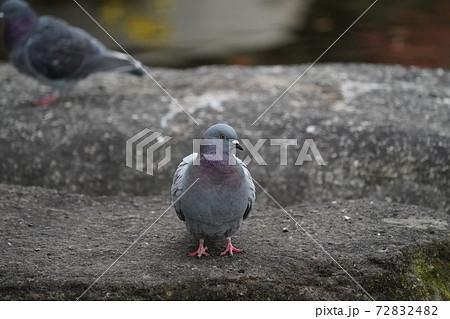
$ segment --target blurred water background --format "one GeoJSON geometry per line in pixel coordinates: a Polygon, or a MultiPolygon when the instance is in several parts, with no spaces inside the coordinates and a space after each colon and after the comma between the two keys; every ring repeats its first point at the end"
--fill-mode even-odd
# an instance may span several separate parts
{"type": "MultiPolygon", "coordinates": [[[[262,65],[309,63],[314,60],[375,0],[77,0],[132,56],[151,66],[161,66],[182,68],[208,64],[262,65]]],[[[379,0],[367,14],[322,58],[320,62],[362,62],[411,65],[426,67],[450,68],[450,0],[379,0]]],[[[108,47],[119,50],[118,46],[71,0],[29,0],[38,13],[56,16],[84,29],[99,39],[108,47]]],[[[6,54],[3,42],[0,46],[0,60],[6,60],[6,54]]]]}

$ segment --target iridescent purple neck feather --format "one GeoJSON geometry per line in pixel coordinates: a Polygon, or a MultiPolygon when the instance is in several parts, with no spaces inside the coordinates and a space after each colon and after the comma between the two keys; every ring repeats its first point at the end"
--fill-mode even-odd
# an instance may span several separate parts
{"type": "Polygon", "coordinates": [[[34,12],[30,8],[30,11],[26,12],[22,15],[8,19],[6,19],[4,34],[5,44],[8,53],[11,53],[24,39],[28,34],[35,26],[38,22],[38,18],[34,12]]]}

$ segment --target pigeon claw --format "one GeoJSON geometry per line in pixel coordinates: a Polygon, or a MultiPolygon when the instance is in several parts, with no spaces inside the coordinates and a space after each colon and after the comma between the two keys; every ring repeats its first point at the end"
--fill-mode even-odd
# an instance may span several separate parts
{"type": "Polygon", "coordinates": [[[235,248],[232,244],[231,242],[231,238],[227,238],[227,245],[226,250],[221,253],[220,256],[225,256],[223,255],[230,254],[228,255],[233,256],[233,252],[240,253],[244,253],[244,251],[240,249],[235,248]]]}
{"type": "Polygon", "coordinates": [[[210,256],[210,254],[206,252],[207,248],[207,247],[203,245],[204,240],[202,239],[200,239],[198,250],[192,253],[189,253],[188,256],[197,256],[199,259],[202,255],[209,256],[210,256]]]}
{"type": "Polygon", "coordinates": [[[45,105],[49,105],[57,101],[60,98],[57,96],[51,96],[51,97],[43,99],[42,99],[35,101],[35,105],[38,106],[45,105]]]}

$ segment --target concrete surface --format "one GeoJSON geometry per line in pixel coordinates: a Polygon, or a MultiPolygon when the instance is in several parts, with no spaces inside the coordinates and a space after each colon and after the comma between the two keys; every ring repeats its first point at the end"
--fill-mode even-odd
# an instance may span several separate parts
{"type": "Polygon", "coordinates": [[[281,209],[259,204],[233,240],[235,246],[245,250],[246,254],[237,254],[232,257],[219,257],[226,242],[206,242],[212,257],[191,258],[186,254],[196,250],[197,244],[171,209],[158,219],[171,204],[166,197],[91,197],[84,195],[69,194],[43,188],[0,185],[0,239],[0,275],[0,300],[76,300],[132,243],[138,240],[81,299],[86,300],[351,300],[371,300],[364,290],[377,300],[450,300],[450,242],[450,215],[419,207],[365,200],[332,202],[319,205],[298,205],[287,208],[287,212],[299,223],[300,227],[281,209]],[[334,258],[364,289],[360,288],[330,257],[334,258]]]}
{"type": "Polygon", "coordinates": [[[151,79],[112,74],[98,74],[83,81],[53,106],[34,107],[31,101],[47,96],[49,89],[18,73],[8,65],[0,65],[0,296],[1,300],[75,300],[134,242],[138,241],[80,299],[101,300],[206,300],[370,300],[369,295],[378,300],[450,300],[450,187],[450,73],[446,71],[359,64],[325,64],[315,66],[258,121],[251,125],[308,66],[246,68],[218,66],[184,70],[150,69],[151,74],[200,124],[195,124],[151,79]],[[260,151],[268,165],[259,167],[254,160],[248,165],[253,177],[300,223],[300,228],[257,186],[257,207],[232,242],[247,253],[231,258],[218,256],[225,243],[206,243],[214,257],[198,259],[186,257],[197,245],[170,208],[144,235],[145,230],[170,206],[169,189],[176,166],[192,149],[192,139],[198,137],[209,125],[222,121],[234,126],[240,137],[255,141],[260,138],[268,139],[260,151]],[[145,127],[171,137],[172,162],[150,176],[125,166],[125,141],[145,127]],[[321,167],[314,162],[294,165],[304,139],[313,139],[326,163],[321,167]],[[279,165],[279,147],[269,145],[269,139],[296,138],[299,145],[288,148],[288,165],[279,165]],[[331,256],[353,277],[355,282],[335,263],[331,256]]]}
{"type": "MultiPolygon", "coordinates": [[[[259,121],[252,125],[255,120],[304,70],[306,66],[245,68],[218,66],[184,70],[150,69],[152,75],[201,125],[196,125],[151,79],[114,74],[98,74],[83,81],[65,98],[50,107],[32,107],[31,101],[48,95],[48,89],[17,73],[8,65],[0,66],[0,154],[0,182],[14,184],[39,186],[92,195],[167,195],[176,166],[186,154],[192,151],[192,138],[198,138],[207,127],[218,122],[230,123],[236,129],[240,138],[246,138],[254,143],[260,138],[268,139],[260,150],[268,166],[260,166],[253,160],[248,166],[254,178],[284,205],[309,202],[319,203],[339,199],[367,198],[420,205],[450,213],[450,75],[447,71],[359,64],[315,66],[275,104],[259,121]],[[125,141],[145,128],[171,136],[172,161],[152,177],[125,166],[125,141]],[[306,162],[301,167],[294,164],[305,139],[313,139],[327,165],[319,166],[314,162],[306,162]],[[269,139],[293,138],[298,140],[298,146],[289,146],[287,166],[279,166],[279,146],[270,146],[269,139]]],[[[263,194],[258,200],[267,201],[263,194]]]]}

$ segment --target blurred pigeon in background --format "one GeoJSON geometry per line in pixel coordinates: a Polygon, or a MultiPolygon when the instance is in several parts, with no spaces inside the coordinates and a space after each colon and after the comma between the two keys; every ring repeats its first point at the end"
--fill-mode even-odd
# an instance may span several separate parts
{"type": "Polygon", "coordinates": [[[237,134],[233,128],[224,124],[217,124],[210,127],[203,135],[203,142],[200,147],[200,152],[192,154],[184,158],[177,168],[171,189],[173,205],[179,218],[185,222],[187,228],[199,241],[199,248],[188,256],[209,256],[204,245],[204,239],[227,239],[227,247],[220,255],[232,255],[234,251],[240,253],[244,251],[234,248],[231,242],[231,237],[241,226],[243,220],[247,218],[255,201],[255,187],[251,176],[244,163],[235,156],[234,152],[236,148],[242,150],[242,148],[237,140],[237,134]],[[214,140],[218,145],[204,145],[214,140]]]}
{"type": "Polygon", "coordinates": [[[5,20],[4,40],[8,54],[13,65],[20,71],[36,79],[45,84],[52,86],[58,95],[35,102],[39,104],[50,104],[57,100],[61,91],[68,89],[78,81],[95,72],[104,72],[113,71],[130,73],[136,75],[143,75],[144,71],[140,63],[134,60],[124,53],[109,50],[96,39],[81,29],[69,25],[64,21],[48,16],[38,17],[33,10],[25,1],[17,0],[8,0],[1,6],[0,14],[5,20]]]}

